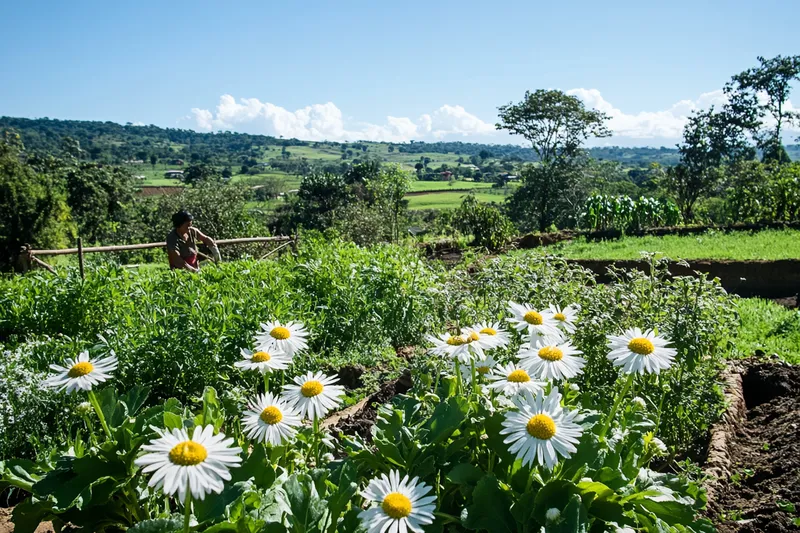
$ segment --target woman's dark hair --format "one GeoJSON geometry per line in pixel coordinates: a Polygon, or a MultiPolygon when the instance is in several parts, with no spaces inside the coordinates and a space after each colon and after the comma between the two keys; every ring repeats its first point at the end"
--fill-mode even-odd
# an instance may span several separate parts
{"type": "Polygon", "coordinates": [[[185,210],[181,210],[173,215],[172,218],[173,225],[176,229],[188,221],[192,221],[194,217],[192,214],[185,210]]]}

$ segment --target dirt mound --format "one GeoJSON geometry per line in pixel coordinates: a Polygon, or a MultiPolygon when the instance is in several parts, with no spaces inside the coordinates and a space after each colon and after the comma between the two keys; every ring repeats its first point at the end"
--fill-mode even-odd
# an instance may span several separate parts
{"type": "Polygon", "coordinates": [[[718,521],[718,531],[722,533],[780,533],[790,531],[800,531],[800,526],[793,524],[800,516],[800,410],[800,367],[779,363],[756,363],[749,366],[741,378],[747,412],[729,447],[732,457],[731,475],[723,484],[718,497],[712,504],[712,510],[718,521]]]}

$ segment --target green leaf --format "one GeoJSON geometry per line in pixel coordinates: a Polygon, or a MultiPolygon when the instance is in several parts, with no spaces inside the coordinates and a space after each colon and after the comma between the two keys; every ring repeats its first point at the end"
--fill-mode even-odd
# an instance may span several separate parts
{"type": "Polygon", "coordinates": [[[287,517],[294,531],[308,533],[318,533],[322,531],[322,523],[327,513],[327,502],[319,497],[312,477],[307,474],[295,474],[288,479],[283,488],[291,514],[287,517]]]}
{"type": "Polygon", "coordinates": [[[276,473],[273,466],[266,460],[266,450],[263,444],[256,444],[247,458],[240,467],[233,470],[232,475],[231,483],[253,479],[254,484],[261,489],[265,489],[271,487],[276,477],[276,473]]]}
{"type": "Polygon", "coordinates": [[[328,508],[330,515],[329,519],[332,523],[328,529],[328,533],[335,533],[336,529],[336,525],[340,517],[359,489],[357,483],[358,473],[356,468],[352,463],[346,462],[343,466],[339,479],[339,483],[336,490],[328,496],[328,508]]]}
{"type": "Polygon", "coordinates": [[[179,415],[171,412],[165,411],[163,414],[163,421],[164,427],[168,430],[179,429],[183,429],[183,418],[179,415]]]}
{"type": "Polygon", "coordinates": [[[559,522],[548,524],[545,527],[545,533],[588,533],[589,523],[586,510],[582,504],[582,500],[576,493],[569,497],[568,505],[561,511],[561,516],[559,522]]]}
{"type": "Polygon", "coordinates": [[[445,477],[452,483],[462,485],[475,485],[484,476],[484,472],[479,468],[469,463],[463,463],[453,467],[445,477]]]}
{"type": "Polygon", "coordinates": [[[43,498],[48,496],[52,498],[57,508],[65,509],[71,506],[82,492],[93,484],[106,479],[124,479],[127,475],[126,465],[118,459],[106,460],[99,457],[86,456],[81,458],[61,458],[56,468],[35,484],[32,489],[35,494],[43,498]]]}
{"type": "Polygon", "coordinates": [[[245,491],[250,486],[249,482],[237,482],[239,483],[227,484],[220,494],[209,494],[202,500],[196,500],[194,503],[194,514],[199,524],[210,520],[218,520],[223,517],[227,518],[227,510],[245,491]]]}
{"type": "Polygon", "coordinates": [[[46,519],[51,512],[50,503],[43,501],[32,502],[28,499],[15,506],[12,515],[12,521],[15,533],[34,533],[41,522],[46,519]]]}
{"type": "Polygon", "coordinates": [[[424,440],[430,443],[438,443],[447,439],[453,432],[457,430],[466,419],[467,414],[469,410],[469,403],[465,398],[459,397],[453,397],[437,405],[433,413],[425,426],[429,431],[424,440]]]}
{"type": "Polygon", "coordinates": [[[143,406],[149,395],[150,387],[144,386],[135,386],[119,399],[126,405],[130,416],[134,416],[142,406],[143,406]]]}
{"type": "Polygon", "coordinates": [[[35,462],[25,459],[12,459],[5,461],[0,461],[0,493],[8,486],[13,486],[30,492],[33,484],[40,480],[44,473],[41,467],[35,462]]]}
{"type": "MultiPolygon", "coordinates": [[[[528,491],[521,495],[520,497],[511,509],[511,512],[515,519],[520,524],[522,524],[524,529],[530,529],[530,527],[536,525],[533,515],[535,498],[538,491],[528,491]]],[[[532,529],[536,530],[539,528],[534,528],[532,529]]]]}
{"type": "Polygon", "coordinates": [[[576,493],[578,489],[572,482],[565,480],[552,480],[545,484],[537,493],[534,505],[534,516],[538,523],[543,525],[546,524],[546,513],[548,509],[553,508],[564,509],[568,504],[572,495],[576,493]]]}
{"type": "Polygon", "coordinates": [[[510,511],[512,503],[511,495],[501,488],[497,478],[492,475],[486,475],[478,483],[473,493],[473,503],[467,507],[467,517],[463,524],[466,528],[474,530],[485,530],[491,533],[516,533],[516,523],[510,511]]]}
{"type": "Polygon", "coordinates": [[[183,524],[181,520],[173,518],[169,519],[159,518],[160,519],[146,520],[138,523],[126,531],[129,533],[171,533],[183,530],[183,524]]]}

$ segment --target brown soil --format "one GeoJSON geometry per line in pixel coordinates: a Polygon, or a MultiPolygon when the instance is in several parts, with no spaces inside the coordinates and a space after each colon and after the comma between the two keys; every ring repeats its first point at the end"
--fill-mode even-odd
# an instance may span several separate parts
{"type": "Polygon", "coordinates": [[[746,415],[729,444],[732,460],[730,477],[722,482],[719,493],[711,503],[710,510],[719,522],[717,527],[720,533],[781,533],[791,531],[800,531],[800,527],[793,525],[793,520],[800,517],[800,447],[798,443],[800,420],[800,367],[779,363],[754,363],[749,366],[741,378],[747,410],[746,415]],[[782,510],[777,503],[789,502],[797,508],[796,512],[782,510]]]}
{"type": "Polygon", "coordinates": [[[411,374],[407,371],[397,379],[383,384],[379,391],[350,408],[334,415],[325,421],[323,425],[330,428],[334,434],[340,432],[350,435],[358,435],[368,441],[371,439],[371,430],[377,417],[378,409],[382,404],[389,402],[396,395],[404,393],[412,387],[411,374]]]}

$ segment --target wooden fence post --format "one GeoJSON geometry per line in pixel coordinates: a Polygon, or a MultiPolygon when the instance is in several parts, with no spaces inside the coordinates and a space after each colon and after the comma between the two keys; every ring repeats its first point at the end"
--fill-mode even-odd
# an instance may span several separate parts
{"type": "Polygon", "coordinates": [[[84,255],[83,250],[82,237],[78,237],[77,245],[78,247],[79,269],[81,278],[83,280],[85,280],[84,264],[84,255]]]}

